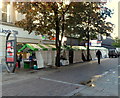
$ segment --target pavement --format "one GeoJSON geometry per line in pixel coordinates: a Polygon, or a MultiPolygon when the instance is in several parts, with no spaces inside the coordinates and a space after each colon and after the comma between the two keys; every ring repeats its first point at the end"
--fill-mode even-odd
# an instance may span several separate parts
{"type": "Polygon", "coordinates": [[[116,58],[111,59],[107,58],[108,59],[102,59],[100,66],[99,64],[98,66],[97,61],[93,61],[89,62],[75,64],[58,68],[50,68],[33,71],[34,70],[20,70],[18,68],[15,74],[8,74],[7,72],[3,72],[2,75],[2,95],[5,96],[118,96],[118,59],[116,58]]]}
{"type": "Polygon", "coordinates": [[[118,73],[117,69],[112,69],[114,70],[109,70],[109,71],[104,73],[101,75],[97,75],[97,76],[92,78],[91,80],[93,80],[88,84],[85,85],[87,86],[83,89],[79,89],[74,91],[67,95],[65,96],[118,96],[118,80],[119,76],[118,78],[118,73]]]}

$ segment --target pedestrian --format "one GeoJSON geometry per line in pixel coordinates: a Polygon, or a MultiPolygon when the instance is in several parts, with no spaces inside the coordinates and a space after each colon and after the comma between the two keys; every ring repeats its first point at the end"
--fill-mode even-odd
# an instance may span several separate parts
{"type": "Polygon", "coordinates": [[[98,64],[100,64],[100,59],[102,55],[101,51],[99,49],[96,53],[96,55],[98,59],[98,64]]]}
{"type": "Polygon", "coordinates": [[[33,61],[33,57],[32,54],[30,54],[29,59],[31,61],[33,61]]]}
{"type": "Polygon", "coordinates": [[[82,59],[85,63],[86,59],[84,55],[84,51],[82,49],[82,59]]]}
{"type": "Polygon", "coordinates": [[[20,64],[22,60],[22,54],[18,55],[20,56],[17,56],[18,68],[22,67],[21,66],[21,64],[20,64]]]}
{"type": "Polygon", "coordinates": [[[33,55],[31,53],[29,57],[30,64],[30,68],[33,68],[33,55]]]}

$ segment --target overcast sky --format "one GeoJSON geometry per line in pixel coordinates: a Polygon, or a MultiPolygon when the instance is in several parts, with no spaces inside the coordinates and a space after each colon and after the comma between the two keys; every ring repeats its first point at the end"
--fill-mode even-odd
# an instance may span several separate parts
{"type": "Polygon", "coordinates": [[[120,1],[120,0],[111,0],[107,3],[107,7],[114,10],[114,15],[113,13],[112,18],[108,18],[107,21],[109,21],[113,23],[114,25],[115,23],[115,27],[114,30],[112,34],[112,37],[114,37],[118,36],[118,1],[120,1]]]}

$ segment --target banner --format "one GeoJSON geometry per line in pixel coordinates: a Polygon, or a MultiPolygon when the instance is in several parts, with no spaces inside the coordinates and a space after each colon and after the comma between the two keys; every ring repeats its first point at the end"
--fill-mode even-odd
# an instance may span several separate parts
{"type": "Polygon", "coordinates": [[[14,57],[15,53],[14,48],[15,43],[14,45],[15,41],[13,40],[8,40],[6,44],[7,45],[6,48],[6,53],[7,51],[6,55],[7,53],[6,58],[6,63],[14,63],[14,57]]]}

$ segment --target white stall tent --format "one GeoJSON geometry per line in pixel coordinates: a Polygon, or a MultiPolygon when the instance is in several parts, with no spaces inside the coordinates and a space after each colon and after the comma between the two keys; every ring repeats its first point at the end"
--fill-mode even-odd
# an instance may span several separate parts
{"type": "MultiPolygon", "coordinates": [[[[93,56],[93,59],[96,55],[97,50],[100,50],[102,54],[102,58],[107,58],[108,56],[108,49],[103,47],[90,47],[90,50],[95,52],[92,52],[91,56],[93,56]]],[[[96,58],[95,57],[95,59],[96,59],[96,58]]]]}
{"type": "Polygon", "coordinates": [[[82,52],[81,50],[74,50],[73,63],[83,62],[82,61],[82,54],[81,56],[82,52]]]}
{"type": "Polygon", "coordinates": [[[38,51],[35,52],[37,61],[37,67],[40,68],[44,68],[44,60],[40,52],[38,51]]]}
{"type": "MultiPolygon", "coordinates": [[[[79,61],[81,61],[82,58],[80,58],[81,56],[79,55],[82,55],[82,51],[84,55],[87,60],[87,47],[81,46],[72,46],[72,47],[74,50],[74,63],[78,62],[79,61]],[[77,51],[76,52],[76,50],[77,50],[77,51]],[[78,58],[77,59],[77,57],[78,57],[78,58]],[[79,59],[79,60],[78,60],[78,59],[79,59]]],[[[102,58],[107,58],[108,56],[108,49],[103,47],[89,47],[90,51],[90,58],[93,60],[97,59],[96,54],[97,50],[100,50],[102,54],[102,58]]]]}
{"type": "Polygon", "coordinates": [[[69,50],[66,49],[62,47],[61,54],[61,55],[64,59],[65,60],[61,59],[60,62],[63,66],[64,65],[69,65],[69,50]]]}
{"type": "Polygon", "coordinates": [[[55,66],[55,61],[56,53],[55,46],[53,45],[46,45],[40,44],[39,46],[44,48],[46,50],[41,50],[40,48],[39,53],[41,53],[42,57],[43,57],[44,67],[51,66],[55,66]]]}
{"type": "Polygon", "coordinates": [[[51,51],[51,56],[52,64],[50,65],[55,66],[56,56],[56,51],[51,51]]]}
{"type": "Polygon", "coordinates": [[[36,44],[27,44],[22,47],[24,48],[22,48],[17,52],[20,52],[24,50],[26,48],[28,48],[36,53],[35,54],[37,60],[37,64],[38,68],[43,68],[47,66],[47,65],[51,65],[55,66],[55,58],[56,54],[55,47],[54,45],[50,45],[36,44]]]}
{"type": "Polygon", "coordinates": [[[90,50],[90,55],[91,53],[92,60],[96,60],[97,59],[96,54],[96,50],[90,50]]]}
{"type": "MultiPolygon", "coordinates": [[[[23,46],[18,52],[20,52],[24,50],[25,48],[29,48],[31,50],[35,52],[37,61],[38,68],[42,68],[52,65],[50,66],[55,66],[56,53],[56,49],[55,45],[51,45],[35,44],[27,44],[23,46]]],[[[86,60],[87,58],[87,47],[81,46],[72,46],[73,52],[74,53],[73,56],[73,63],[76,63],[84,61],[82,59],[82,52],[84,55],[86,60]]],[[[90,47],[90,55],[93,61],[94,60],[96,59],[96,54],[97,50],[100,50],[102,54],[102,58],[104,58],[108,57],[108,49],[107,49],[103,47],[90,47]]],[[[69,49],[66,48],[62,48],[62,50],[61,54],[66,60],[63,61],[63,65],[69,64],[69,49]]]]}

